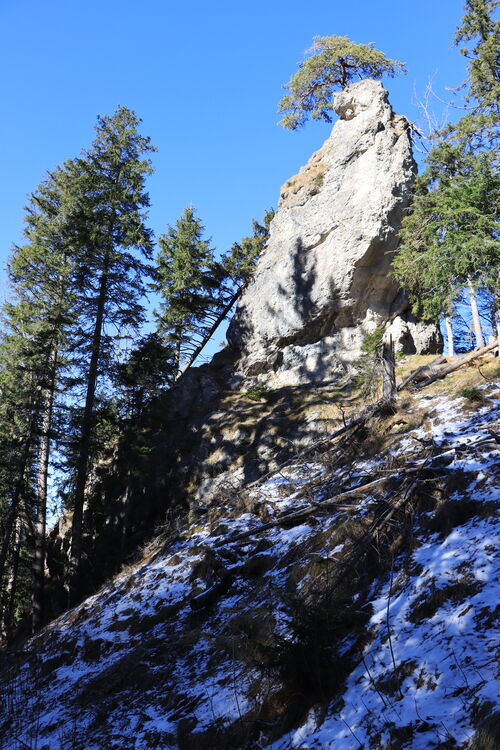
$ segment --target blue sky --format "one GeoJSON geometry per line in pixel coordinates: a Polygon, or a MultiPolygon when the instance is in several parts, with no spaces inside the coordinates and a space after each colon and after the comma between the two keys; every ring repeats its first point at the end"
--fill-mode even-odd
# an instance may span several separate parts
{"type": "Polygon", "coordinates": [[[242,2],[227,1],[175,3],[164,0],[44,0],[0,0],[0,56],[5,78],[2,95],[3,113],[0,122],[2,157],[0,244],[0,294],[5,293],[4,266],[12,243],[21,240],[23,208],[27,196],[52,168],[91,144],[97,114],[111,114],[120,103],[134,109],[143,120],[142,133],[149,135],[159,151],[154,156],[155,173],[148,182],[151,201],[150,224],[158,235],[191,203],[195,206],[215,244],[222,251],[250,230],[252,217],[260,218],[266,208],[277,203],[280,187],[324,141],[331,126],[312,122],[299,132],[288,132],[277,126],[277,104],[283,93],[281,87],[292,75],[314,35],[347,35],[357,42],[372,42],[389,56],[407,62],[408,76],[386,81],[394,109],[414,120],[419,116],[412,101],[433,75],[435,91],[446,98],[445,87],[459,84],[464,77],[463,59],[452,45],[453,32],[462,14],[462,2],[455,0],[421,0],[417,3],[403,3],[399,0],[318,0],[311,4],[289,0],[242,2]]]}

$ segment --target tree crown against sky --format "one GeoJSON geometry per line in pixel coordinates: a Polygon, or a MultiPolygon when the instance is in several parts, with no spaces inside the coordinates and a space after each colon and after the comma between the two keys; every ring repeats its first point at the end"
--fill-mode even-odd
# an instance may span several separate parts
{"type": "Polygon", "coordinates": [[[274,214],[274,209],[267,209],[261,223],[253,220],[253,234],[233,244],[230,251],[217,257],[210,240],[204,237],[205,227],[193,207],[188,206],[173,226],[169,225],[166,233],[158,238],[159,249],[155,274],[155,288],[163,302],[155,313],[158,332],[163,339],[174,344],[176,351],[176,366],[191,364],[231,309],[243,288],[250,278],[269,235],[269,226],[274,214]]]}
{"type": "Polygon", "coordinates": [[[0,55],[10,72],[4,91],[4,106],[9,115],[0,123],[5,149],[3,167],[8,178],[0,187],[4,218],[0,227],[0,264],[4,264],[12,241],[20,242],[25,196],[42,180],[45,171],[79,152],[82,145],[91,141],[91,127],[97,112],[112,113],[121,102],[142,114],[145,127],[160,150],[154,158],[155,175],[147,180],[151,197],[150,224],[157,236],[192,202],[200,211],[217,248],[229,248],[234,239],[248,233],[248,216],[260,216],[266,207],[276,202],[278,189],[308,158],[328,134],[328,124],[319,121],[292,137],[275,123],[281,83],[287,82],[315,34],[341,34],[357,41],[374,42],[376,48],[407,64],[409,75],[387,80],[394,109],[415,121],[411,103],[414,87],[419,92],[433,71],[435,91],[461,82],[466,61],[450,47],[450,30],[461,16],[462,0],[421,1],[417,4],[402,4],[396,0],[335,4],[328,0],[315,1],[314,14],[304,4],[268,3],[257,0],[251,5],[208,5],[197,0],[188,5],[151,1],[148,13],[139,14],[132,0],[74,3],[57,0],[44,5],[31,0],[20,3],[0,2],[0,17],[6,32],[0,55]],[[203,118],[189,118],[182,107],[172,108],[172,97],[182,96],[197,80],[197,107],[203,118]],[[228,148],[233,152],[238,143],[245,143],[236,158],[222,159],[228,148]],[[134,55],[124,55],[125,44],[137,51],[134,55]],[[81,49],[92,50],[83,63],[81,49]],[[228,184],[238,184],[238,190],[227,190],[228,184]]]}
{"type": "Polygon", "coordinates": [[[331,122],[332,116],[334,92],[343,89],[352,82],[364,78],[380,79],[385,75],[391,76],[406,72],[404,63],[389,58],[382,52],[376,49],[373,44],[357,44],[345,36],[319,36],[314,38],[313,46],[308,50],[309,56],[304,61],[299,63],[299,69],[284,87],[289,92],[280,101],[279,112],[286,113],[280,122],[285,128],[294,130],[305,123],[309,118],[331,122]]]}
{"type": "Polygon", "coordinates": [[[468,59],[467,78],[459,89],[462,93],[465,113],[456,121],[437,131],[432,138],[433,146],[426,158],[426,171],[418,177],[413,201],[400,233],[402,245],[393,265],[396,276],[409,292],[416,312],[427,318],[437,320],[441,314],[450,319],[466,297],[463,291],[467,288],[474,322],[476,345],[482,341],[481,327],[476,310],[476,296],[483,305],[493,331],[500,330],[500,266],[499,224],[500,184],[497,147],[499,134],[498,106],[500,91],[499,45],[500,23],[492,16],[499,4],[496,0],[467,0],[462,18],[455,34],[454,43],[468,59]]]}
{"type": "Polygon", "coordinates": [[[427,173],[434,178],[447,178],[462,165],[467,169],[465,161],[480,152],[489,154],[489,158],[498,165],[498,155],[500,142],[500,21],[494,17],[499,4],[498,0],[465,0],[464,15],[459,24],[453,42],[467,61],[467,78],[452,91],[461,98],[461,105],[457,110],[461,115],[458,119],[450,122],[443,128],[435,133],[433,149],[427,157],[427,173]]]}
{"type": "Polygon", "coordinates": [[[468,75],[466,101],[480,100],[485,104],[491,104],[498,109],[500,98],[500,22],[493,17],[494,12],[500,5],[499,0],[466,0],[464,8],[465,13],[455,34],[454,43],[460,48],[460,52],[468,61],[468,75]],[[468,46],[471,41],[472,47],[468,46]]]}

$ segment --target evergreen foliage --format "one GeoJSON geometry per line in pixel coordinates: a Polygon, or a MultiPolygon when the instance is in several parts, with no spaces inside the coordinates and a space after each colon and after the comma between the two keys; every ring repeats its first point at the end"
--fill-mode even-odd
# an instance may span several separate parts
{"type": "Polygon", "coordinates": [[[174,367],[174,352],[172,347],[164,342],[158,333],[154,332],[143,337],[134,348],[126,361],[117,364],[116,383],[123,390],[124,417],[130,420],[140,417],[151,401],[172,384],[175,376],[174,367]]]}
{"type": "Polygon", "coordinates": [[[496,0],[466,0],[465,13],[454,40],[469,61],[467,80],[464,85],[464,100],[470,110],[457,121],[434,135],[434,146],[427,157],[427,170],[417,181],[413,204],[400,233],[403,246],[393,262],[396,276],[409,292],[416,312],[431,320],[437,320],[441,314],[450,319],[464,294],[464,287],[468,286],[477,346],[481,346],[483,338],[476,300],[478,292],[482,299],[487,299],[493,330],[499,326],[500,248],[499,227],[500,181],[498,155],[500,76],[500,22],[493,20],[492,13],[499,4],[496,0]],[[472,49],[463,45],[472,42],[472,49]]]}
{"type": "Polygon", "coordinates": [[[73,509],[69,587],[71,599],[78,597],[83,533],[83,507],[91,457],[96,453],[95,436],[95,409],[98,379],[112,369],[112,363],[124,338],[130,338],[144,320],[143,298],[150,269],[146,261],[152,258],[152,234],[145,222],[149,198],[145,188],[145,179],[153,170],[147,154],[154,150],[149,139],[138,132],[139,118],[129,109],[120,106],[112,117],[99,117],[93,144],[74,164],[71,188],[79,209],[75,225],[75,246],[79,261],[75,277],[78,296],[78,312],[80,343],[76,350],[76,363],[82,376],[85,403],[78,426],[72,502],[73,509]]]}
{"type": "Polygon", "coordinates": [[[483,159],[478,159],[468,174],[457,174],[449,180],[442,178],[431,182],[427,174],[420,178],[411,213],[405,218],[400,235],[404,245],[392,264],[397,277],[412,294],[414,312],[430,320],[436,320],[442,313],[451,314],[462,295],[462,290],[468,279],[473,278],[478,287],[485,287],[493,291],[499,288],[499,271],[498,207],[500,199],[500,178],[483,159]]]}
{"type": "MultiPolygon", "coordinates": [[[[252,234],[234,243],[227,254],[217,254],[195,209],[189,206],[160,239],[156,268],[152,268],[153,236],[147,225],[148,196],[144,181],[152,171],[150,139],[139,134],[140,119],[124,106],[110,116],[99,117],[93,146],[48,175],[28,200],[23,243],[13,248],[9,266],[10,298],[1,311],[0,356],[0,640],[10,635],[18,624],[31,616],[33,630],[44,623],[44,577],[49,469],[55,467],[71,527],[66,576],[70,604],[85,593],[82,578],[86,553],[91,547],[97,516],[104,525],[109,510],[106,498],[91,495],[99,459],[122,452],[128,462],[121,513],[123,539],[128,532],[132,486],[148,449],[135,426],[148,424],[148,408],[198,356],[250,279],[268,237],[274,210],[268,210],[260,222],[254,221],[252,234]],[[156,332],[139,336],[146,318],[144,302],[151,280],[161,299],[156,332]]],[[[498,170],[499,72],[499,23],[492,19],[498,0],[467,0],[455,41],[469,62],[463,100],[470,109],[459,121],[437,134],[424,175],[417,180],[415,199],[401,231],[402,250],[393,263],[396,275],[411,293],[417,313],[430,319],[453,314],[467,284],[487,301],[493,317],[500,308],[500,254],[498,224],[500,181],[498,170]]],[[[309,55],[287,85],[280,107],[285,128],[296,129],[309,118],[331,121],[333,94],[359,78],[391,76],[404,71],[404,65],[369,45],[356,44],[346,37],[316,37],[309,55]]],[[[379,348],[381,332],[377,330],[364,341],[365,359],[379,348]]]]}
{"type": "Polygon", "coordinates": [[[239,288],[247,283],[252,276],[256,263],[266,244],[269,238],[270,224],[275,214],[275,210],[271,208],[266,210],[260,223],[254,219],[252,223],[253,232],[251,236],[244,237],[238,242],[233,243],[231,250],[227,255],[223,256],[222,262],[227,276],[230,279],[233,286],[239,288]]]}
{"type": "Polygon", "coordinates": [[[406,72],[404,63],[386,57],[384,53],[374,48],[373,44],[358,44],[343,36],[314,37],[313,46],[308,50],[309,56],[299,64],[299,69],[283,87],[289,91],[280,102],[278,112],[286,113],[280,122],[285,128],[294,130],[303,125],[310,118],[332,122],[333,98],[334,92],[345,88],[355,80],[369,77],[379,79],[386,75],[392,76],[406,72]]]}
{"type": "Polygon", "coordinates": [[[155,287],[163,300],[156,314],[159,335],[175,347],[174,362],[177,370],[193,361],[229,312],[252,273],[256,262],[268,238],[270,223],[274,214],[274,209],[267,210],[261,223],[253,221],[253,234],[233,244],[232,249],[218,260],[209,240],[203,238],[204,226],[193,207],[187,207],[174,226],[169,226],[167,233],[159,237],[155,287]]]}
{"type": "MultiPolygon", "coordinates": [[[[54,435],[54,403],[65,362],[64,352],[67,347],[74,297],[71,292],[72,265],[68,250],[71,206],[64,198],[68,169],[66,165],[49,176],[32,195],[26,208],[25,245],[14,247],[8,269],[11,295],[3,310],[3,331],[0,344],[0,369],[1,395],[0,418],[1,432],[0,463],[3,482],[0,491],[2,545],[0,553],[0,580],[4,585],[4,596],[13,573],[6,580],[3,576],[6,558],[11,555],[11,570],[19,571],[19,564],[34,555],[34,575],[33,627],[39,628],[43,618],[44,544],[47,504],[47,482],[51,440],[54,435]]],[[[14,613],[23,610],[16,605],[20,587],[11,584],[10,604],[4,601],[3,614],[4,630],[8,630],[14,613]]]]}
{"type": "Polygon", "coordinates": [[[175,361],[177,369],[188,356],[221,310],[227,295],[226,288],[220,288],[226,277],[221,264],[215,260],[215,252],[209,240],[203,238],[204,228],[201,219],[197,217],[194,208],[188,206],[174,226],[169,226],[166,234],[159,237],[159,251],[157,259],[157,273],[156,288],[163,300],[157,317],[159,334],[175,345],[175,361]]]}
{"type": "Polygon", "coordinates": [[[454,38],[455,45],[460,48],[460,52],[468,61],[468,76],[465,86],[465,101],[471,108],[470,112],[459,120],[458,124],[450,127],[449,132],[462,146],[467,145],[475,151],[480,147],[489,149],[491,153],[499,145],[500,99],[500,20],[494,20],[494,13],[500,4],[498,0],[466,0],[464,8],[465,12],[454,38]]]}
{"type": "MultiPolygon", "coordinates": [[[[126,449],[138,459],[143,449],[133,429],[153,400],[172,385],[179,365],[179,344],[184,358],[209,336],[228,311],[249,277],[268,236],[268,226],[274,212],[267,212],[261,224],[254,222],[254,234],[234,244],[229,253],[217,260],[210,242],[203,238],[204,227],[190,208],[160,241],[159,267],[154,278],[165,302],[159,315],[159,332],[137,337],[145,319],[144,300],[152,273],[153,236],[146,223],[147,195],[144,181],[152,169],[149,154],[153,149],[149,140],[138,133],[139,118],[123,106],[110,117],[99,117],[93,146],[51,173],[30,197],[26,210],[24,242],[13,248],[9,265],[10,298],[3,307],[0,340],[0,640],[8,637],[22,621],[36,630],[45,622],[45,549],[49,474],[55,475],[65,510],[72,522],[68,560],[63,560],[70,603],[76,601],[85,590],[84,579],[90,569],[86,557],[98,519],[103,523],[108,511],[105,500],[93,496],[97,462],[126,449]]],[[[126,490],[123,540],[127,531],[130,497],[129,481],[126,490]]]]}

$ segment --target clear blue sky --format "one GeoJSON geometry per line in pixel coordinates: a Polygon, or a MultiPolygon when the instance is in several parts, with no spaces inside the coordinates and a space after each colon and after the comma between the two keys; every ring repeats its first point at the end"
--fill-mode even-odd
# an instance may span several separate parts
{"type": "Polygon", "coordinates": [[[0,245],[0,297],[5,291],[4,266],[12,243],[21,240],[23,208],[27,196],[44,177],[44,173],[91,144],[97,114],[111,114],[120,103],[134,109],[143,120],[142,133],[149,135],[159,151],[154,156],[155,173],[148,182],[151,201],[150,224],[158,235],[192,202],[220,251],[249,231],[252,217],[260,218],[265,208],[277,204],[280,186],[303,165],[329,133],[330,126],[312,122],[298,134],[277,127],[277,104],[282,94],[281,85],[289,79],[315,35],[347,35],[357,42],[372,42],[389,56],[407,62],[408,76],[386,81],[394,109],[415,121],[414,90],[420,93],[433,74],[435,90],[445,96],[444,87],[457,85],[464,77],[463,59],[452,46],[453,33],[463,11],[461,0],[422,0],[404,3],[399,0],[317,0],[313,3],[284,0],[242,2],[213,0],[172,3],[166,0],[0,0],[0,54],[4,80],[0,123],[2,154],[0,245]]]}

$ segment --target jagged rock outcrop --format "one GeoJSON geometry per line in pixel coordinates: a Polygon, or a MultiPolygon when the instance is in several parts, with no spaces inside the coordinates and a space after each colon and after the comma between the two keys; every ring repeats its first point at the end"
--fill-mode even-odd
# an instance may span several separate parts
{"type": "MultiPolygon", "coordinates": [[[[239,371],[249,374],[277,372],[273,379],[276,385],[321,381],[329,374],[338,377],[347,371],[346,365],[359,355],[364,335],[402,315],[408,307],[408,302],[390,273],[391,259],[398,246],[397,232],[409,200],[416,171],[412,151],[408,120],[392,112],[386,91],[380,82],[369,79],[357,82],[335,96],[335,109],[340,118],[322,148],[314,154],[307,165],[283,187],[278,211],[272,223],[269,243],[258,263],[254,278],[243,295],[228,332],[229,343],[241,353],[239,371]]],[[[400,348],[409,353],[433,352],[439,349],[439,334],[435,328],[422,326],[414,321],[409,324],[402,318],[393,331],[402,331],[400,348]]]]}

